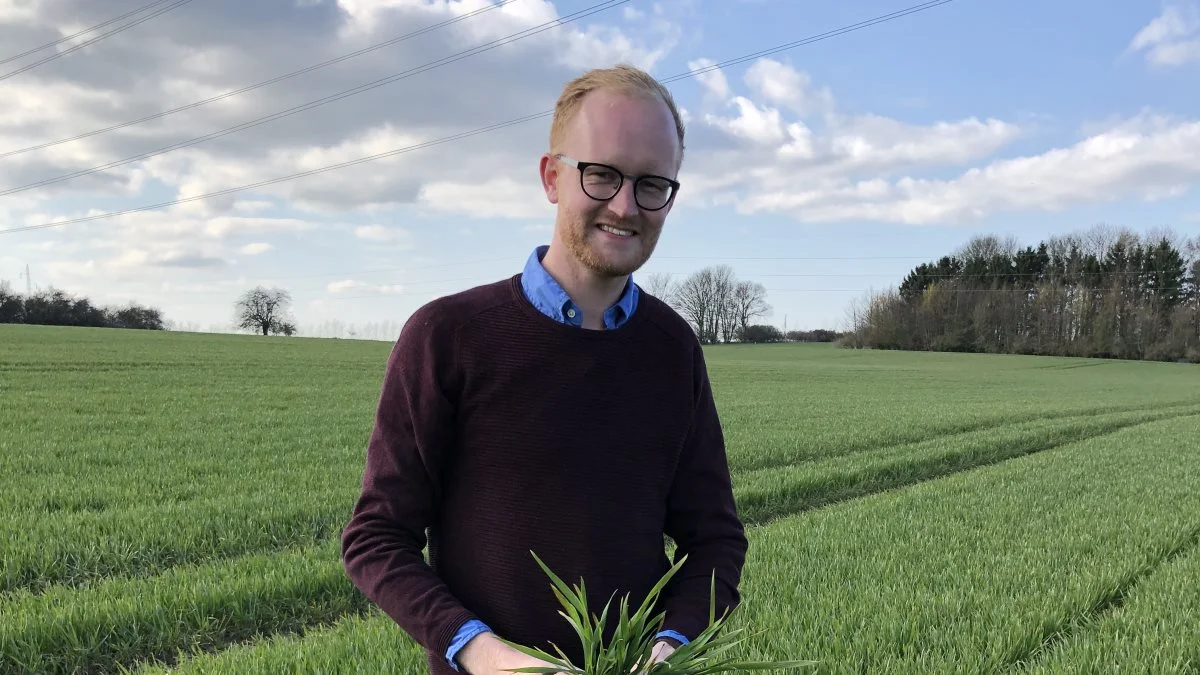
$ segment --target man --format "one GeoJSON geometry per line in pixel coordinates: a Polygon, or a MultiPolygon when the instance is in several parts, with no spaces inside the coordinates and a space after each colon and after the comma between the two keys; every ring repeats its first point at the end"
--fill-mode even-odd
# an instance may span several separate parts
{"type": "Polygon", "coordinates": [[[533,252],[521,274],[429,302],[408,319],[389,358],[368,451],[362,490],[343,536],[344,565],[356,586],[426,650],[431,674],[498,675],[514,668],[549,665],[502,644],[498,637],[554,653],[553,643],[579,664],[579,638],[561,616],[550,582],[531,555],[536,554],[567,583],[586,582],[592,612],[626,594],[635,608],[669,568],[664,534],[689,558],[659,599],[666,623],[655,644],[656,661],[707,627],[710,579],[716,573],[718,612],[736,607],[747,543],[733,498],[722,433],[700,344],[690,326],[663,302],[635,286],[630,275],[648,261],[676,196],[685,130],[668,90],[637,68],[596,69],[567,84],[556,106],[548,151],[539,161],[543,188],[558,212],[551,244],[533,252]]]}

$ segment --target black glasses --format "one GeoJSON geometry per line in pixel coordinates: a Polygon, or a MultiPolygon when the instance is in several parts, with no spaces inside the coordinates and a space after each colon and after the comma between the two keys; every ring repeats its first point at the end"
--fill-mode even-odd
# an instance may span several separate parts
{"type": "Polygon", "coordinates": [[[579,170],[581,187],[586,194],[593,199],[606,202],[616,196],[623,184],[625,178],[633,179],[635,200],[639,207],[648,211],[656,211],[668,206],[681,185],[676,181],[665,177],[649,175],[639,176],[627,176],[614,167],[600,163],[580,161],[558,154],[556,158],[579,170]]]}

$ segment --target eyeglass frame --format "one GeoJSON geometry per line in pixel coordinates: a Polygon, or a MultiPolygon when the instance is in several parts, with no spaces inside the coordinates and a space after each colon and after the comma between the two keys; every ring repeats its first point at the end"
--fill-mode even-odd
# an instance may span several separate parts
{"type": "Polygon", "coordinates": [[[679,182],[673,179],[662,176],[647,174],[636,176],[626,174],[617,168],[603,163],[577,160],[560,153],[552,155],[557,159],[577,169],[579,176],[580,186],[584,193],[592,200],[605,202],[610,201],[617,196],[624,185],[626,179],[633,179],[634,200],[638,207],[646,211],[655,212],[662,210],[671,204],[677,195],[681,186],[679,182]],[[595,197],[589,193],[583,182],[583,177],[585,170],[590,167],[598,167],[610,170],[619,176],[620,180],[612,196],[603,199],[595,197]],[[652,179],[666,181],[672,188],[670,197],[660,206],[656,208],[648,208],[642,205],[638,199],[637,194],[638,183],[644,179],[652,179]]]}

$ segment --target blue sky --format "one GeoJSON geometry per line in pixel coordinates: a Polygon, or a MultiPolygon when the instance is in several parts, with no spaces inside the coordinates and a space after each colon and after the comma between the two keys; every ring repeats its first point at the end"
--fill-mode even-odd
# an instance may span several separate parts
{"type": "MultiPolygon", "coordinates": [[[[707,265],[730,264],[738,277],[763,283],[773,312],[764,321],[789,328],[840,328],[848,305],[868,291],[896,284],[913,265],[948,254],[977,234],[1013,235],[1026,244],[1108,222],[1142,232],[1165,226],[1186,237],[1200,234],[1200,6],[1194,2],[1051,3],[959,1],[670,85],[689,118],[688,160],[680,177],[685,185],[653,259],[635,278],[662,271],[680,278],[707,265]]],[[[547,240],[554,215],[536,181],[548,118],[515,127],[257,190],[85,223],[0,234],[0,277],[23,291],[25,264],[39,286],[56,286],[111,304],[131,299],[155,305],[183,328],[227,330],[236,296],[257,283],[287,288],[294,297],[293,315],[307,335],[331,335],[354,323],[359,334],[390,340],[401,321],[428,299],[516,273],[533,247],[547,240]]],[[[627,59],[664,78],[903,9],[916,1],[847,3],[771,0],[634,0],[574,24],[289,118],[86,177],[0,197],[0,230],[154,204],[317,168],[549,109],[563,82],[585,69],[627,59]]],[[[185,6],[83,50],[0,82],[0,95],[18,104],[0,112],[0,153],[83,133],[261,81],[489,4],[407,0],[271,0],[249,9],[235,0],[210,0],[185,6]]],[[[17,187],[177,143],[441,58],[594,4],[520,0],[452,26],[292,80],[160,120],[0,160],[0,187],[17,187]]],[[[104,3],[57,0],[18,5],[0,0],[0,59],[145,4],[138,0],[104,3]]],[[[0,66],[0,75],[50,52],[0,66]]]]}

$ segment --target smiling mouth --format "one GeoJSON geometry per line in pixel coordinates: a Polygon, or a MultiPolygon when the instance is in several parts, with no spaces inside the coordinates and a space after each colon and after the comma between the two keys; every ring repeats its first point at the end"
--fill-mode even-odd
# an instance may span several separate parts
{"type": "Polygon", "coordinates": [[[601,224],[596,227],[605,232],[620,237],[633,237],[637,233],[631,230],[622,229],[607,225],[601,224]]]}

